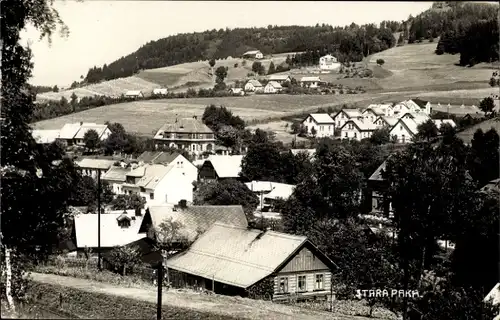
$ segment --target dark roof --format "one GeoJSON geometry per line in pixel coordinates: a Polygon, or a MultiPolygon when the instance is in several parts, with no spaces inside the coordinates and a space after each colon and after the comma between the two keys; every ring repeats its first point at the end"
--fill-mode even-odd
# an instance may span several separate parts
{"type": "MultiPolygon", "coordinates": [[[[177,208],[175,211],[173,206],[169,205],[151,206],[149,209],[150,220],[153,226],[157,227],[166,219],[172,218],[175,221],[180,221],[183,225],[183,232],[190,240],[194,240],[199,232],[203,232],[209,229],[215,222],[246,228],[248,225],[248,221],[241,205],[215,206],[189,206],[185,208],[177,208]]],[[[139,232],[147,232],[146,225],[144,221],[148,221],[148,218],[145,218],[139,232]]]]}
{"type": "Polygon", "coordinates": [[[422,108],[426,107],[424,106],[429,102],[418,98],[414,99],[410,99],[414,102],[421,108],[422,108]]]}
{"type": "Polygon", "coordinates": [[[182,118],[177,120],[173,123],[168,123],[162,126],[158,131],[169,133],[213,133],[213,131],[209,128],[200,120],[193,118],[182,118]]]}
{"type": "Polygon", "coordinates": [[[146,163],[159,164],[164,164],[166,165],[170,163],[178,156],[179,156],[179,153],[175,152],[151,151],[144,151],[138,158],[139,161],[142,161],[146,163]]]}

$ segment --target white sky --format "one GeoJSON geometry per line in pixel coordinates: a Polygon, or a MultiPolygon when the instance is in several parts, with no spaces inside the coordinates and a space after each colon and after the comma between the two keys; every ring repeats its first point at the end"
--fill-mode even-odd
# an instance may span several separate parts
{"type": "Polygon", "coordinates": [[[23,34],[23,40],[29,42],[32,49],[35,63],[31,83],[37,85],[52,85],[65,86],[85,75],[90,67],[103,65],[135,51],[145,43],[179,33],[196,32],[211,29],[245,27],[265,27],[270,24],[275,25],[312,25],[325,23],[335,26],[345,26],[353,22],[357,24],[374,23],[378,24],[384,20],[406,20],[411,13],[414,17],[431,6],[432,2],[356,2],[352,1],[340,2],[317,2],[313,1],[293,2],[277,1],[273,2],[229,1],[107,1],[89,0],[82,2],[58,0],[53,3],[70,31],[69,37],[61,38],[58,33],[54,34],[50,48],[46,39],[39,42],[39,33],[30,26],[23,34]]]}

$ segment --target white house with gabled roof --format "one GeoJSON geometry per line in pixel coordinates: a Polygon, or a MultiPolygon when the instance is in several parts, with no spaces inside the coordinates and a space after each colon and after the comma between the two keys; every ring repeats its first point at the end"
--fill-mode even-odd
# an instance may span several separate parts
{"type": "Polygon", "coordinates": [[[286,82],[291,82],[292,79],[291,78],[289,75],[284,75],[272,74],[274,75],[270,75],[268,81],[271,82],[276,82],[280,84],[282,84],[286,82]]]}
{"type": "Polygon", "coordinates": [[[300,83],[302,87],[313,88],[318,88],[320,85],[321,81],[320,77],[316,76],[312,76],[314,77],[303,77],[301,78],[300,83]]]}
{"type": "Polygon", "coordinates": [[[269,94],[273,94],[281,92],[283,89],[283,88],[280,83],[279,83],[275,81],[271,81],[267,83],[267,84],[264,88],[264,93],[269,94]]]}
{"type": "Polygon", "coordinates": [[[353,119],[362,119],[363,117],[362,113],[357,109],[352,109],[344,108],[335,114],[335,115],[331,116],[334,121],[335,127],[336,128],[340,129],[348,120],[353,119]]]}
{"type": "Polygon", "coordinates": [[[328,54],[319,58],[319,66],[320,70],[329,71],[337,70],[341,68],[341,63],[339,63],[337,58],[333,56],[328,54]]]}
{"type": "Polygon", "coordinates": [[[245,58],[263,59],[263,55],[261,51],[257,50],[251,50],[253,51],[248,51],[243,54],[242,57],[245,58]]]}
{"type": "Polygon", "coordinates": [[[374,123],[360,119],[353,118],[346,121],[344,125],[340,128],[341,134],[341,139],[353,139],[359,141],[366,138],[370,138],[373,132],[378,127],[374,123]]]}
{"type": "Polygon", "coordinates": [[[326,113],[315,113],[313,114],[309,114],[306,118],[302,123],[305,130],[308,135],[312,135],[313,128],[315,132],[315,137],[321,138],[322,137],[334,137],[334,129],[335,123],[333,119],[326,113]]]}
{"type": "Polygon", "coordinates": [[[395,139],[399,143],[408,143],[412,142],[413,138],[418,134],[418,125],[419,125],[427,120],[422,117],[413,118],[413,119],[405,117],[404,118],[400,118],[390,131],[391,138],[395,139]]]}
{"type": "Polygon", "coordinates": [[[380,116],[373,122],[378,129],[382,128],[387,127],[391,128],[398,122],[399,118],[386,116],[380,116]]]}
{"type": "Polygon", "coordinates": [[[253,80],[248,80],[244,87],[245,92],[262,92],[264,87],[263,86],[258,80],[252,79],[253,80]]]}
{"type": "Polygon", "coordinates": [[[124,96],[127,98],[143,98],[144,96],[144,94],[139,90],[130,90],[126,92],[124,96]]]}

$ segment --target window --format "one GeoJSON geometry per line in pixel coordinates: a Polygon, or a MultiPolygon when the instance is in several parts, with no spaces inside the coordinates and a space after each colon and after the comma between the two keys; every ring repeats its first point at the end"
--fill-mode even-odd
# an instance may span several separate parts
{"type": "Polygon", "coordinates": [[[124,220],[120,220],[118,223],[121,228],[125,228],[130,227],[130,220],[126,219],[122,219],[124,220]]]}
{"type": "Polygon", "coordinates": [[[300,275],[302,276],[298,276],[298,281],[297,279],[298,287],[298,292],[305,292],[307,290],[306,287],[306,276],[304,275],[300,275]]]}
{"type": "Polygon", "coordinates": [[[322,274],[316,274],[315,279],[315,290],[323,290],[324,288],[324,275],[322,274]]]}
{"type": "Polygon", "coordinates": [[[145,188],[144,187],[140,187],[140,192],[145,192],[145,188]]]}
{"type": "Polygon", "coordinates": [[[355,131],[354,136],[355,139],[357,137],[357,133],[355,131]]]}
{"type": "Polygon", "coordinates": [[[149,196],[151,200],[154,200],[154,193],[150,193],[149,196]]]}
{"type": "Polygon", "coordinates": [[[348,134],[349,133],[345,132],[345,136],[347,139],[348,135],[348,134]]]}
{"type": "Polygon", "coordinates": [[[401,124],[400,126],[400,130],[403,130],[403,126],[401,124]]]}
{"type": "Polygon", "coordinates": [[[279,293],[288,293],[288,277],[280,277],[279,280],[279,293]]]}

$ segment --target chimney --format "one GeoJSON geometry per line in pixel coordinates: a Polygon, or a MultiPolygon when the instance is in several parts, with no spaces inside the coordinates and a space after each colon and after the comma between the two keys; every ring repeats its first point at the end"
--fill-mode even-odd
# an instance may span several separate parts
{"type": "Polygon", "coordinates": [[[81,127],[83,125],[83,121],[81,121],[80,124],[81,127]]]}
{"type": "Polygon", "coordinates": [[[187,208],[187,201],[184,199],[183,199],[178,202],[178,206],[183,209],[187,208]]]}
{"type": "Polygon", "coordinates": [[[136,208],[135,212],[135,216],[142,216],[142,209],[140,208],[136,208]]]}

